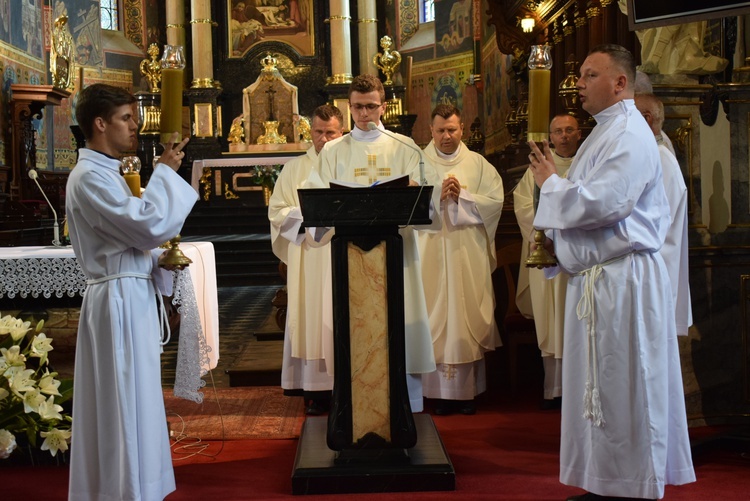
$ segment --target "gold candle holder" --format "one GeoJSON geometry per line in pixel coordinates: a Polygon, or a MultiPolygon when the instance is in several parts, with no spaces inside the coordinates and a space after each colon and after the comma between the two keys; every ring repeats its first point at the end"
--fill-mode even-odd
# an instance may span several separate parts
{"type": "Polygon", "coordinates": [[[159,257],[157,261],[160,267],[171,270],[176,269],[182,270],[190,264],[192,263],[192,260],[186,256],[184,254],[178,246],[182,236],[178,235],[161,246],[161,247],[166,249],[159,257]]]}
{"type": "MultiPolygon", "coordinates": [[[[540,149],[542,141],[548,139],[550,96],[550,84],[552,61],[549,45],[533,45],[531,50],[528,62],[529,74],[528,114],[527,139],[540,144],[540,149]]],[[[544,246],[546,236],[543,230],[535,228],[534,241],[536,247],[530,254],[525,263],[526,267],[545,268],[557,265],[557,259],[550,254],[544,246]]],[[[535,213],[538,205],[538,190],[535,190],[534,203],[535,213]]]]}
{"type": "Polygon", "coordinates": [[[182,141],[182,123],[183,73],[185,66],[184,50],[182,46],[166,45],[161,60],[161,81],[162,87],[161,94],[160,137],[161,142],[165,144],[172,141],[172,136],[176,131],[178,136],[175,142],[182,141]]]}

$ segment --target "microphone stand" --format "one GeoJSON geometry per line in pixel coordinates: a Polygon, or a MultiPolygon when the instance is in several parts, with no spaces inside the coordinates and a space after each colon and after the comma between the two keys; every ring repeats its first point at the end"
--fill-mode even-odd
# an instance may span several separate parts
{"type": "Polygon", "coordinates": [[[53,206],[50,202],[46,194],[41,187],[37,179],[39,175],[35,169],[30,169],[28,173],[29,177],[33,180],[39,189],[52,212],[54,218],[53,231],[53,240],[52,242],[53,246],[58,247],[62,246],[59,236],[59,228],[57,216],[56,212],[53,206]]]}

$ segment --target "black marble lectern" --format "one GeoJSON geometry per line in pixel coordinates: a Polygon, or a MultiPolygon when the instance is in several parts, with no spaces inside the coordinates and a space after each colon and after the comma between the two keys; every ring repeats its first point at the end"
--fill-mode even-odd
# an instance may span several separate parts
{"type": "Polygon", "coordinates": [[[429,209],[432,186],[419,187],[392,187],[305,189],[298,190],[305,227],[335,227],[335,235],[331,241],[334,327],[334,379],[333,402],[326,427],[322,418],[308,418],[302,430],[292,480],[293,494],[454,490],[455,474],[430,415],[412,415],[406,384],[403,261],[403,245],[399,227],[430,224],[429,209]]]}

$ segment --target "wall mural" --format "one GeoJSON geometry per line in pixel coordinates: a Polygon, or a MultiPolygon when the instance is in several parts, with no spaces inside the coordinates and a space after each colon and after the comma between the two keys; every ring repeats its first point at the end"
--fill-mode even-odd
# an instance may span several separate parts
{"type": "Polygon", "coordinates": [[[99,4],[98,0],[54,0],[52,20],[66,13],[69,19],[68,23],[75,45],[74,56],[77,65],[97,66],[102,64],[103,58],[101,36],[101,25],[99,4]]]}
{"type": "Polygon", "coordinates": [[[472,0],[435,0],[435,19],[436,53],[437,57],[441,57],[472,50],[473,46],[472,0]]]}
{"type": "Polygon", "coordinates": [[[258,43],[266,41],[276,41],[285,43],[291,46],[302,56],[314,56],[314,33],[313,0],[227,0],[228,17],[230,21],[228,32],[229,58],[241,58],[251,48],[258,43]]]}

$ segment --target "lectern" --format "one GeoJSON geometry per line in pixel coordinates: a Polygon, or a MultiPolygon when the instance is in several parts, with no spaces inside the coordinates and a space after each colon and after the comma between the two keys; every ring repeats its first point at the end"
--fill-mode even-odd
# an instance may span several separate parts
{"type": "Polygon", "coordinates": [[[333,401],[328,418],[307,418],[302,430],[292,480],[293,494],[452,490],[456,487],[454,471],[430,415],[412,415],[406,384],[403,259],[403,244],[399,227],[430,224],[429,209],[432,187],[382,187],[363,188],[298,189],[305,227],[335,227],[335,236],[331,239],[334,330],[334,378],[333,401]]]}

